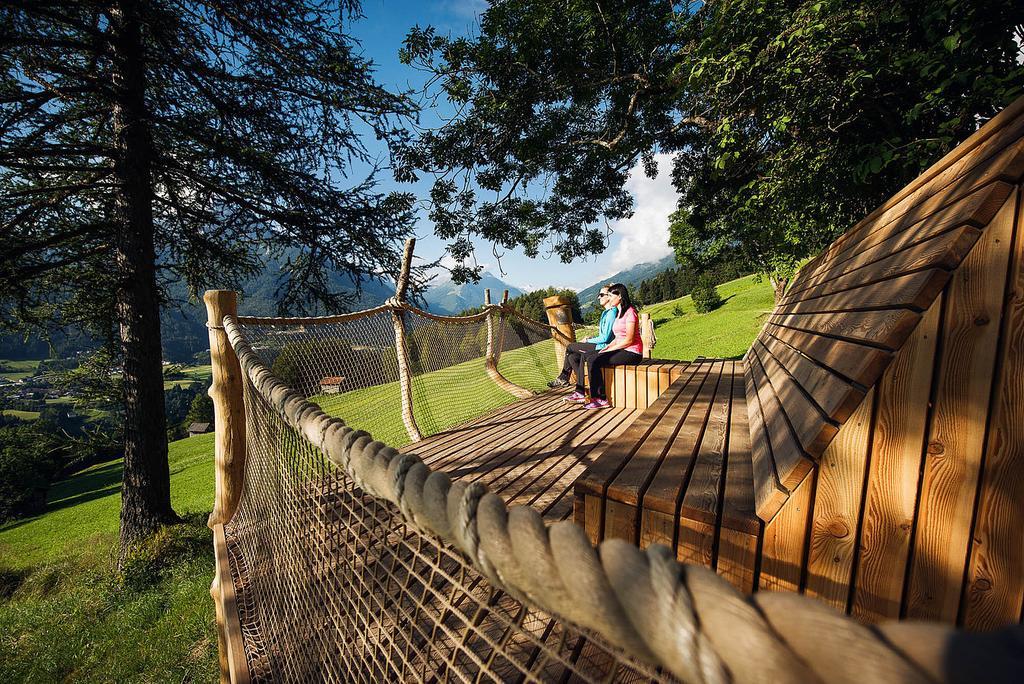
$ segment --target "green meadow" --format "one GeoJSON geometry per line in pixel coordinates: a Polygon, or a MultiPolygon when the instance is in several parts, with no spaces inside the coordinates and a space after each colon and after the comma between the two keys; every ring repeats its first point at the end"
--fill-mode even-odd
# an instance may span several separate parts
{"type": "Polygon", "coordinates": [[[724,302],[720,307],[706,314],[696,313],[690,296],[663,302],[643,308],[643,312],[650,314],[654,322],[657,341],[653,354],[655,358],[691,360],[699,356],[714,358],[739,358],[747,351],[762,326],[767,315],[773,307],[773,291],[767,279],[759,279],[755,276],[748,276],[719,285],[717,289],[724,302]]]}

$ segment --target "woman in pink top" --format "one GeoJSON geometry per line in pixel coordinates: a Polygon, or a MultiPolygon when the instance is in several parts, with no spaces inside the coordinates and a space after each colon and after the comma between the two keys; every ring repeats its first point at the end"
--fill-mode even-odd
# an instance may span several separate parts
{"type": "MultiPolygon", "coordinates": [[[[627,288],[621,284],[614,284],[608,288],[610,303],[617,307],[618,313],[612,329],[615,338],[600,351],[586,353],[584,361],[587,365],[590,385],[590,401],[585,404],[585,408],[593,409],[605,408],[609,406],[607,399],[602,368],[617,365],[636,364],[642,359],[643,346],[640,334],[639,318],[636,310],[631,304],[627,288]]],[[[578,385],[577,392],[566,399],[584,404],[585,399],[578,385]]]]}

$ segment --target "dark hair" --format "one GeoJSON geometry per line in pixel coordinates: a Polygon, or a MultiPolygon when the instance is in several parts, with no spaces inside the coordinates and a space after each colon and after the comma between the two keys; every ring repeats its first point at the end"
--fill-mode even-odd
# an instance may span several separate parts
{"type": "Polygon", "coordinates": [[[619,283],[615,283],[608,288],[610,293],[618,295],[620,298],[619,311],[617,317],[622,317],[632,306],[628,291],[625,285],[619,283]]]}

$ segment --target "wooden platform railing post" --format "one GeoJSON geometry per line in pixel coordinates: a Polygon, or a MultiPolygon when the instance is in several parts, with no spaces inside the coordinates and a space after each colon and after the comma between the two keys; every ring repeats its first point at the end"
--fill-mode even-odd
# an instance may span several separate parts
{"type": "Polygon", "coordinates": [[[653,322],[649,313],[640,313],[640,333],[643,345],[643,357],[648,358],[652,358],[652,352],[655,342],[654,327],[653,322]]]}
{"type": "MultiPolygon", "coordinates": [[[[485,320],[486,324],[487,340],[485,356],[485,367],[489,376],[496,385],[518,398],[523,399],[533,396],[531,391],[513,383],[504,377],[497,368],[503,342],[503,331],[498,332],[496,317],[500,315],[491,305],[490,288],[484,290],[484,301],[487,312],[485,320]]],[[[507,304],[508,291],[506,290],[502,299],[502,305],[507,304]]]]}
{"type": "Polygon", "coordinates": [[[567,296],[556,296],[547,297],[543,301],[549,324],[560,332],[564,337],[554,334],[556,361],[556,369],[562,369],[568,344],[576,341],[575,331],[572,316],[571,301],[567,296]]]}
{"type": "MultiPolygon", "coordinates": [[[[497,336],[495,352],[495,367],[500,360],[501,354],[504,348],[504,342],[505,326],[501,326],[497,336]]],[[[509,298],[509,290],[504,289],[500,305],[503,309],[507,306],[509,298]]]]}
{"type": "MultiPolygon", "coordinates": [[[[395,335],[396,355],[400,388],[403,422],[409,438],[414,442],[420,442],[423,438],[415,419],[413,408],[411,377],[409,365],[408,345],[405,331],[403,317],[404,312],[400,309],[392,309],[391,314],[395,335]]],[[[409,238],[405,244],[400,274],[396,284],[395,302],[399,305],[404,304],[410,275],[411,262],[415,245],[415,238],[409,238]]]]}
{"type": "Polygon", "coordinates": [[[246,425],[242,391],[242,374],[239,362],[224,330],[223,319],[226,315],[237,316],[237,293],[229,290],[209,290],[203,295],[207,310],[212,372],[211,384],[208,393],[214,403],[215,445],[215,488],[214,507],[207,523],[211,529],[218,524],[226,524],[236,511],[242,493],[244,473],[246,425]]]}

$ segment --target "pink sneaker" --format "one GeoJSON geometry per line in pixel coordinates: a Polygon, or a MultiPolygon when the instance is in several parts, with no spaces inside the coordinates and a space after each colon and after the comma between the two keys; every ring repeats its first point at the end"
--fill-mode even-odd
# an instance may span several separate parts
{"type": "Polygon", "coordinates": [[[579,392],[573,392],[573,393],[563,398],[563,401],[580,404],[584,404],[587,400],[585,395],[579,392]]]}
{"type": "Polygon", "coordinates": [[[607,400],[599,399],[593,399],[588,403],[584,405],[584,409],[598,409],[609,408],[610,404],[607,400]]]}

